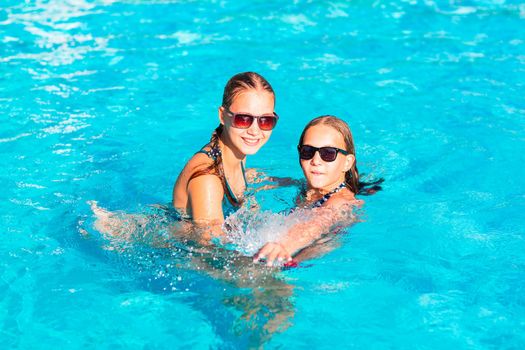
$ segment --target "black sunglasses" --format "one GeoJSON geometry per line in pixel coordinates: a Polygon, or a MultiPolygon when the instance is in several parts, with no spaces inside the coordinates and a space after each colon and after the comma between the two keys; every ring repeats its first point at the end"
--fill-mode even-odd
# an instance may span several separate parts
{"type": "Polygon", "coordinates": [[[344,155],[348,155],[349,153],[342,149],[334,147],[321,147],[319,148],[308,145],[299,145],[298,148],[300,159],[304,160],[308,160],[312,159],[318,150],[320,156],[323,161],[328,162],[333,162],[337,157],[338,151],[344,155]]]}
{"type": "Polygon", "coordinates": [[[275,112],[271,115],[255,116],[248,113],[235,113],[224,107],[225,112],[232,118],[232,126],[236,128],[243,129],[248,129],[253,123],[256,118],[258,125],[261,130],[266,131],[272,130],[276,125],[278,120],[278,116],[275,112]]]}

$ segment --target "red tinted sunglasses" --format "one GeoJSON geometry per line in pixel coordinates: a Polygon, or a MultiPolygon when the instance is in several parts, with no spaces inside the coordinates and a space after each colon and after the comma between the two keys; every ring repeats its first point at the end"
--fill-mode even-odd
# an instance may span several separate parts
{"type": "Polygon", "coordinates": [[[276,125],[279,117],[275,112],[270,116],[265,115],[261,116],[255,116],[248,113],[235,113],[231,111],[225,107],[223,107],[225,111],[232,119],[232,126],[236,128],[243,129],[248,129],[253,123],[256,118],[258,125],[261,130],[265,131],[269,131],[273,129],[276,125]]]}

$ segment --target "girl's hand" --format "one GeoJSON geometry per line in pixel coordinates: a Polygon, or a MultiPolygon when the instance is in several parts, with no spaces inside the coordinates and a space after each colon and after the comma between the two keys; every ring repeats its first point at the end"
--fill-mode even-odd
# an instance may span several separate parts
{"type": "Polygon", "coordinates": [[[287,250],[281,243],[273,242],[266,243],[254,256],[252,261],[256,262],[262,260],[266,260],[266,266],[272,266],[274,261],[277,260],[280,262],[286,261],[287,262],[292,260],[291,256],[287,250]]]}

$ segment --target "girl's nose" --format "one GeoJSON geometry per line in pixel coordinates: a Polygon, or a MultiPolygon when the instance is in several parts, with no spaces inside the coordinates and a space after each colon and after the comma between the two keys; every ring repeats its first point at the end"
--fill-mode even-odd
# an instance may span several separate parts
{"type": "Polygon", "coordinates": [[[255,118],[252,123],[250,127],[248,128],[247,133],[251,135],[258,135],[261,131],[258,124],[258,120],[255,118]]]}
{"type": "Polygon", "coordinates": [[[317,165],[321,164],[322,159],[321,159],[319,151],[316,151],[310,161],[312,165],[317,165]]]}

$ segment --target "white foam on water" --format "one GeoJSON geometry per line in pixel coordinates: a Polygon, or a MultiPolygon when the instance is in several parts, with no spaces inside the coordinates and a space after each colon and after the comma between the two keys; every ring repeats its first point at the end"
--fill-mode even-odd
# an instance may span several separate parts
{"type": "Polygon", "coordinates": [[[228,240],[236,245],[238,251],[249,256],[254,255],[265,243],[279,240],[284,235],[295,225],[311,218],[311,213],[306,210],[298,210],[288,215],[281,213],[275,213],[267,211],[253,211],[248,208],[242,208],[227,218],[223,226],[228,240]]]}
{"type": "Polygon", "coordinates": [[[42,185],[28,183],[22,182],[17,182],[16,184],[18,188],[30,188],[43,189],[47,188],[44,186],[40,186],[42,185]]]}
{"type": "Polygon", "coordinates": [[[176,39],[181,45],[195,43],[201,40],[202,40],[202,35],[198,34],[199,33],[194,33],[187,31],[178,31],[174,33],[169,35],[158,35],[157,38],[162,39],[176,39]]]}
{"type": "Polygon", "coordinates": [[[0,143],[3,143],[12,142],[24,137],[30,136],[33,134],[29,133],[23,133],[12,137],[4,138],[0,138],[0,143]]]}
{"type": "Polygon", "coordinates": [[[415,90],[415,91],[419,91],[419,88],[414,84],[408,81],[404,80],[399,80],[392,79],[388,80],[384,80],[376,82],[376,85],[383,87],[390,85],[403,85],[408,86],[415,90]]]}
{"type": "Polygon", "coordinates": [[[321,215],[316,209],[304,208],[296,209],[290,213],[275,213],[268,211],[254,211],[248,208],[243,208],[228,217],[223,225],[227,240],[235,245],[237,251],[247,256],[253,256],[265,243],[278,241],[292,229],[299,224],[303,225],[309,222],[316,223],[324,221],[327,217],[338,218],[333,220],[333,224],[327,232],[322,232],[319,234],[324,234],[329,232],[334,228],[338,228],[349,225],[356,221],[355,207],[351,205],[347,207],[332,209],[322,208],[323,212],[321,215]]]}
{"type": "Polygon", "coordinates": [[[299,32],[304,32],[306,27],[312,27],[317,25],[317,23],[313,21],[303,14],[293,15],[294,14],[290,15],[286,15],[281,18],[282,21],[293,26],[293,29],[299,32]]]}
{"type": "Polygon", "coordinates": [[[326,17],[329,18],[344,18],[349,17],[349,14],[340,7],[343,5],[337,4],[339,5],[333,4],[332,5],[328,10],[329,12],[326,17]]]}

